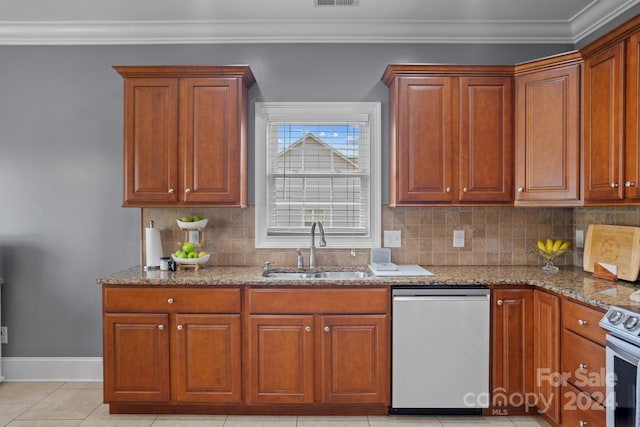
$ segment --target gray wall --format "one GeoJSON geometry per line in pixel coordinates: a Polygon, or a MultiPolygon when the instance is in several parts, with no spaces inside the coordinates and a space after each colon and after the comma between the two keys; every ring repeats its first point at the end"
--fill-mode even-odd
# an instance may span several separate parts
{"type": "MultiPolygon", "coordinates": [[[[122,81],[111,65],[172,64],[250,64],[258,82],[250,92],[250,154],[253,146],[253,101],[379,101],[383,103],[383,200],[388,200],[387,89],[379,80],[388,63],[417,62],[473,64],[512,64],[569,50],[573,46],[499,45],[331,45],[70,46],[0,47],[0,263],[6,282],[2,289],[2,324],[8,326],[10,343],[2,348],[4,357],[64,356],[101,356],[101,294],[95,278],[139,264],[140,210],[121,208],[122,180],[122,81]]],[[[253,176],[249,176],[249,198],[253,201],[253,176]]]]}

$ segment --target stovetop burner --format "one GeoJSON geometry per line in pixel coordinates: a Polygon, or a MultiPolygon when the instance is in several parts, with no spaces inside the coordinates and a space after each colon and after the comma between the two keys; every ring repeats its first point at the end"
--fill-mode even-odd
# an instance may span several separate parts
{"type": "Polygon", "coordinates": [[[600,320],[599,325],[611,334],[616,336],[619,338],[640,346],[640,313],[617,306],[611,306],[604,317],[600,320]]]}

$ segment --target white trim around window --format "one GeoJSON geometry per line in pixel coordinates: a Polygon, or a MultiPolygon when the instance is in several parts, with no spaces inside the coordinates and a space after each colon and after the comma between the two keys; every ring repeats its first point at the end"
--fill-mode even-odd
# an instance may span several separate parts
{"type": "Polygon", "coordinates": [[[310,221],[323,220],[328,248],[368,248],[381,247],[381,107],[379,102],[256,102],[255,110],[255,248],[302,248],[310,246],[310,221]],[[321,194],[310,201],[306,194],[313,192],[321,194]],[[332,128],[336,130],[334,139],[324,130],[332,128]],[[283,199],[287,200],[286,213],[282,213],[283,199]],[[342,129],[349,135],[340,140],[342,129]],[[343,146],[345,140],[358,142],[343,146]],[[286,155],[286,162],[281,159],[286,155]]]}

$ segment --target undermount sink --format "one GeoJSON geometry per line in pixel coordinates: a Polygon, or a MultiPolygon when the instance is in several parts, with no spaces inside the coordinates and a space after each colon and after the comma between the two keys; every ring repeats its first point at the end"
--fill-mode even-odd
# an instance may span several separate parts
{"type": "Polygon", "coordinates": [[[325,271],[321,272],[267,272],[263,273],[264,277],[280,279],[293,280],[326,279],[343,280],[366,278],[370,277],[369,273],[360,271],[325,271]]]}

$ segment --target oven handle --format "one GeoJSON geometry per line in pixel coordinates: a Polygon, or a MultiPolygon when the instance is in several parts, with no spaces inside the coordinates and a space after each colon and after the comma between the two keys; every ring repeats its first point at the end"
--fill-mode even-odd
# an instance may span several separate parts
{"type": "Polygon", "coordinates": [[[635,347],[627,344],[625,342],[607,335],[606,342],[606,346],[610,348],[615,352],[621,356],[626,359],[632,364],[636,366],[640,365],[640,357],[638,357],[636,352],[635,354],[631,353],[635,347]]]}

